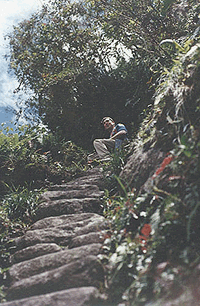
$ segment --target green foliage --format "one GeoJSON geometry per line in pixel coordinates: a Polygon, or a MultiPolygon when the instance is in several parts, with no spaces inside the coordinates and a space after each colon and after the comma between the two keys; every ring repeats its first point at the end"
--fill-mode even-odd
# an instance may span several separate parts
{"type": "Polygon", "coordinates": [[[0,289],[0,302],[3,302],[1,303],[6,302],[4,290],[3,292],[3,286],[1,286],[0,289]]]}
{"type": "Polygon", "coordinates": [[[199,192],[199,177],[198,179],[199,168],[195,166],[197,153],[199,157],[199,149],[193,149],[194,155],[188,156],[187,152],[188,148],[176,147],[176,157],[169,163],[164,160],[152,179],[152,190],[147,193],[137,194],[138,190],[127,191],[124,196],[115,196],[111,197],[107,196],[105,203],[105,216],[110,222],[110,231],[105,238],[104,247],[104,253],[107,254],[103,258],[107,270],[108,294],[113,303],[118,303],[122,300],[128,300],[131,305],[140,305],[152,299],[156,299],[167,295],[175,290],[183,289],[183,278],[187,275],[192,273],[194,268],[199,261],[200,251],[199,237],[200,233],[199,221],[200,215],[199,192]],[[150,229],[144,236],[143,229],[148,225],[150,229]],[[159,271],[156,277],[156,272],[162,264],[165,267],[159,271]],[[167,291],[165,286],[169,286],[167,291]],[[121,280],[123,277],[123,285],[121,280]]]}
{"type": "Polygon", "coordinates": [[[45,127],[35,126],[26,126],[22,126],[15,130],[5,127],[1,130],[0,137],[0,171],[1,175],[0,190],[0,194],[2,195],[6,192],[4,182],[10,186],[31,186],[31,188],[38,188],[47,186],[51,183],[61,183],[62,180],[67,180],[81,171],[84,171],[86,164],[86,152],[71,142],[65,142],[60,136],[49,133],[45,127]]]}
{"type": "MultiPolygon", "coordinates": [[[[96,125],[104,115],[109,115],[115,119],[129,124],[128,127],[136,129],[142,117],[144,119],[134,141],[134,149],[162,148],[167,154],[160,166],[150,179],[147,193],[140,189],[140,175],[137,181],[137,186],[129,186],[130,190],[126,188],[118,177],[126,159],[124,152],[113,155],[113,161],[107,165],[107,181],[109,190],[105,200],[105,215],[110,223],[110,230],[106,236],[104,246],[105,255],[103,261],[108,272],[107,278],[109,302],[116,304],[122,301],[131,305],[143,305],[147,302],[169,297],[169,293],[184,289],[184,278],[193,274],[200,258],[199,226],[200,210],[199,192],[200,188],[199,170],[200,128],[199,114],[200,88],[199,1],[153,1],[89,0],[84,2],[72,3],[64,1],[53,1],[40,12],[18,26],[10,36],[11,55],[11,66],[17,76],[20,83],[19,89],[24,86],[33,90],[33,97],[27,103],[31,110],[36,109],[43,120],[53,133],[42,132],[35,128],[25,130],[21,133],[0,134],[0,170],[4,181],[11,185],[18,181],[23,187],[27,177],[34,182],[34,186],[41,185],[41,182],[61,182],[86,169],[84,151],[75,145],[73,141],[87,148],[94,138],[102,136],[101,130],[96,125]],[[125,55],[127,51],[131,55],[128,61],[125,55]],[[154,92],[154,102],[152,107],[152,96],[154,92]]],[[[12,193],[11,201],[5,200],[7,212],[13,218],[27,215],[27,201],[19,201],[16,194],[12,193]]],[[[21,198],[25,197],[25,189],[16,187],[21,192],[21,198]]],[[[6,230],[1,239],[7,239],[6,230]]]]}
{"type": "Polygon", "coordinates": [[[24,187],[14,187],[13,185],[11,189],[9,186],[7,186],[9,190],[2,200],[2,206],[10,220],[23,220],[21,221],[29,220],[29,222],[32,220],[35,214],[37,207],[40,194],[41,193],[37,190],[28,190],[28,188],[24,187]]]}
{"type": "Polygon", "coordinates": [[[64,1],[52,1],[48,6],[44,7],[42,11],[15,27],[9,38],[11,50],[11,67],[14,71],[20,83],[18,90],[25,88],[31,88],[33,95],[26,103],[26,112],[35,110],[46,125],[54,132],[59,132],[62,137],[86,148],[91,147],[93,139],[99,137],[101,132],[99,122],[105,114],[112,115],[116,121],[121,121],[131,126],[131,122],[135,121],[134,128],[136,128],[140,119],[140,113],[149,103],[154,90],[151,86],[151,79],[152,73],[147,62],[135,56],[133,60],[131,49],[126,49],[117,41],[106,38],[105,34],[92,18],[84,2],[72,3],[64,1]]]}
{"type": "Polygon", "coordinates": [[[14,71],[20,83],[18,90],[25,88],[31,88],[33,95],[26,103],[26,111],[35,111],[53,132],[59,132],[63,139],[70,140],[85,148],[91,148],[92,140],[99,137],[101,133],[98,123],[105,114],[112,116],[116,121],[122,121],[131,129],[134,121],[134,130],[136,130],[141,120],[140,114],[151,102],[162,67],[171,67],[178,52],[177,46],[181,47],[186,38],[193,39],[198,36],[199,1],[188,2],[187,6],[183,6],[175,1],[133,1],[125,2],[120,0],[104,1],[91,1],[67,2],[63,0],[58,2],[53,0],[40,11],[29,19],[19,24],[9,36],[11,51],[11,67],[14,71]]]}
{"type": "Polygon", "coordinates": [[[136,0],[132,1],[127,1],[117,0],[107,1],[97,0],[93,1],[87,0],[88,4],[91,11],[91,15],[99,24],[110,38],[122,42],[126,46],[132,48],[133,52],[138,55],[138,54],[150,62],[152,66],[158,69],[170,60],[172,53],[165,52],[160,43],[163,39],[171,39],[182,40],[182,37],[190,36],[194,32],[197,27],[198,22],[199,6],[198,1],[188,1],[184,5],[178,1],[173,0],[157,1],[140,1],[136,0]]]}
{"type": "Polygon", "coordinates": [[[171,70],[165,70],[160,80],[160,85],[156,93],[154,108],[148,112],[137,135],[135,142],[135,151],[139,146],[146,150],[150,147],[161,148],[168,153],[154,174],[149,178],[148,191],[140,191],[140,185],[131,187],[132,191],[126,189],[118,177],[123,194],[110,197],[108,192],[105,204],[105,214],[110,222],[110,231],[104,242],[105,254],[104,263],[108,272],[107,280],[108,284],[108,295],[113,303],[125,302],[129,305],[143,305],[151,300],[154,304],[159,299],[160,303],[172,296],[176,296],[185,288],[184,280],[194,276],[196,267],[199,263],[200,253],[200,243],[199,239],[200,231],[199,221],[200,215],[200,194],[199,164],[200,148],[199,119],[199,43],[184,42],[185,44],[179,51],[171,70]],[[124,283],[120,282],[123,277],[124,283]],[[149,231],[144,229],[149,227],[149,231]]]}
{"type": "Polygon", "coordinates": [[[114,194],[120,190],[121,190],[122,194],[126,192],[122,185],[120,180],[118,178],[119,175],[122,170],[123,169],[128,157],[130,148],[130,144],[127,144],[119,150],[114,151],[111,155],[111,160],[107,163],[105,163],[103,168],[104,170],[104,179],[108,190],[110,195],[114,194]]]}
{"type": "MultiPolygon", "coordinates": [[[[140,273],[145,273],[147,270],[151,261],[151,256],[147,255],[147,240],[150,240],[149,232],[145,237],[140,235],[140,228],[142,230],[145,223],[144,217],[147,214],[142,210],[138,215],[138,206],[142,199],[135,200],[135,195],[134,190],[130,192],[127,192],[125,197],[119,196],[114,196],[111,198],[107,197],[105,200],[105,215],[110,222],[110,231],[105,238],[104,247],[104,255],[103,259],[108,270],[107,280],[108,284],[108,294],[111,303],[118,303],[121,299],[122,295],[126,295],[125,291],[133,282],[135,283],[140,281],[140,273]],[[144,244],[144,239],[146,239],[144,244]]],[[[140,293],[144,299],[144,292],[140,293]]],[[[138,292],[142,288],[138,288],[138,292]]]]}

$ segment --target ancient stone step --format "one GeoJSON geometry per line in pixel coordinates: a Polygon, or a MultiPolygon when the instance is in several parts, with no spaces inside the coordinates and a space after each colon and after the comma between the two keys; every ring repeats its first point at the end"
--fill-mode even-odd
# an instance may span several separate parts
{"type": "Polygon", "coordinates": [[[48,190],[51,191],[63,191],[61,190],[67,191],[74,190],[74,189],[78,190],[82,190],[85,188],[89,188],[89,186],[95,186],[99,188],[101,190],[103,190],[103,188],[101,188],[102,184],[102,182],[99,182],[101,178],[101,176],[93,176],[89,177],[82,177],[78,178],[74,181],[70,181],[70,182],[59,185],[57,184],[50,186],[48,190]]]}
{"type": "MultiPolygon", "coordinates": [[[[105,220],[104,217],[97,214],[91,213],[85,213],[81,214],[69,215],[64,215],[56,217],[50,217],[40,220],[33,224],[31,230],[27,231],[25,235],[24,235],[13,240],[13,246],[15,246],[17,251],[37,244],[52,243],[63,246],[70,246],[73,242],[73,238],[83,235],[94,233],[94,232],[101,233],[101,231],[107,229],[108,225],[105,220]]],[[[85,242],[82,238],[83,244],[87,244],[87,238],[85,242]]],[[[93,243],[95,241],[91,241],[91,237],[90,236],[90,243],[93,243]]]]}
{"type": "Polygon", "coordinates": [[[36,296],[29,298],[22,299],[4,303],[3,302],[2,306],[99,306],[104,305],[106,306],[105,298],[103,295],[99,294],[99,291],[94,287],[80,287],[78,288],[68,289],[42,295],[36,296]]]}
{"type": "Polygon", "coordinates": [[[13,264],[21,262],[27,260],[44,255],[57,252],[62,250],[63,249],[56,244],[54,243],[40,243],[42,244],[37,244],[33,246],[29,247],[26,248],[16,252],[12,255],[11,256],[11,263],[13,264]]]}
{"type": "Polygon", "coordinates": [[[36,244],[51,243],[55,243],[58,245],[67,246],[74,235],[73,231],[68,230],[64,230],[57,228],[46,228],[48,229],[28,230],[25,235],[17,238],[13,240],[13,244],[16,248],[16,250],[20,250],[36,244]]]}
{"type": "Polygon", "coordinates": [[[36,214],[36,220],[51,216],[56,216],[66,214],[75,214],[88,212],[89,213],[93,212],[95,213],[102,214],[102,209],[103,209],[101,200],[98,198],[88,198],[78,199],[74,198],[76,199],[65,199],[57,200],[41,203],[38,208],[36,214]]]}
{"type": "Polygon", "coordinates": [[[78,260],[80,261],[79,265],[81,265],[82,258],[90,255],[97,256],[101,251],[101,244],[92,244],[79,247],[71,249],[66,249],[59,252],[48,254],[15,264],[9,269],[9,277],[12,283],[25,278],[47,271],[52,270],[59,267],[73,262],[78,260]]]}
{"type": "MultiPolygon", "coordinates": [[[[99,187],[100,190],[104,190],[105,186],[105,182],[102,174],[97,174],[95,175],[90,175],[84,176],[77,178],[73,181],[68,182],[66,185],[64,184],[63,186],[66,186],[68,188],[72,188],[76,189],[76,187],[87,184],[91,185],[95,185],[99,187]]],[[[54,190],[58,188],[58,186],[60,186],[62,185],[55,185],[51,187],[54,190]]],[[[62,187],[61,186],[61,191],[62,189],[62,187]]]]}
{"type": "Polygon", "coordinates": [[[105,232],[103,231],[99,231],[101,232],[93,232],[77,236],[77,237],[72,238],[68,246],[70,248],[74,248],[95,243],[102,243],[105,239],[104,240],[105,232]]]}
{"type": "Polygon", "coordinates": [[[103,190],[103,178],[101,169],[91,169],[82,176],[66,184],[53,186],[41,196],[41,201],[36,214],[36,221],[26,233],[22,236],[14,239],[15,252],[11,257],[12,266],[10,268],[8,273],[10,284],[7,293],[7,299],[11,301],[3,304],[3,306],[32,306],[30,305],[67,306],[95,306],[105,305],[105,297],[99,294],[98,288],[102,287],[104,283],[104,271],[98,257],[102,250],[102,245],[104,238],[104,234],[108,227],[107,223],[102,215],[103,208],[102,204],[103,190]]]}
{"type": "Polygon", "coordinates": [[[80,260],[74,260],[70,263],[62,266],[58,268],[35,275],[18,281],[11,285],[12,286],[8,289],[7,296],[7,300],[13,300],[43,294],[54,292],[61,290],[80,287],[89,286],[93,286],[99,288],[103,284],[104,280],[104,273],[103,268],[100,263],[96,256],[89,255],[89,256],[84,257],[80,260]]]}
{"type": "Polygon", "coordinates": [[[99,198],[103,196],[104,192],[99,190],[99,188],[95,185],[91,185],[83,184],[85,185],[80,185],[77,187],[70,190],[68,188],[60,190],[54,190],[46,191],[46,192],[42,194],[41,199],[40,197],[41,202],[47,202],[55,200],[64,199],[72,199],[77,198],[75,199],[86,198],[99,198]]]}
{"type": "Polygon", "coordinates": [[[63,229],[71,229],[75,231],[87,225],[94,225],[94,230],[96,227],[97,222],[99,226],[105,222],[105,218],[102,216],[95,213],[80,213],[78,214],[63,215],[52,217],[47,217],[36,222],[31,226],[31,230],[39,229],[43,229],[55,227],[63,229]]]}
{"type": "Polygon", "coordinates": [[[99,190],[104,190],[105,187],[105,183],[103,174],[103,170],[101,166],[90,169],[85,172],[79,177],[67,183],[60,185],[55,185],[51,186],[49,190],[62,190],[63,188],[72,189],[76,189],[77,186],[84,185],[84,184],[95,185],[99,187],[101,189],[99,190]]]}

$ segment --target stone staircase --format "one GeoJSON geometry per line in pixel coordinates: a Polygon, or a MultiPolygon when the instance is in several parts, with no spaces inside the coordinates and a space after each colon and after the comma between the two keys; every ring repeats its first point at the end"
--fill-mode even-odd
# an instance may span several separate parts
{"type": "Polygon", "coordinates": [[[15,252],[11,257],[12,264],[9,270],[10,286],[7,292],[7,302],[3,303],[2,306],[82,306],[88,305],[92,306],[107,305],[105,297],[98,290],[104,285],[104,270],[97,256],[102,252],[102,245],[105,231],[108,227],[106,221],[102,215],[102,199],[104,192],[103,180],[101,169],[97,167],[86,172],[83,176],[78,178],[71,182],[61,185],[55,185],[49,190],[42,195],[41,200],[36,217],[36,221],[24,235],[14,240],[15,252]]]}

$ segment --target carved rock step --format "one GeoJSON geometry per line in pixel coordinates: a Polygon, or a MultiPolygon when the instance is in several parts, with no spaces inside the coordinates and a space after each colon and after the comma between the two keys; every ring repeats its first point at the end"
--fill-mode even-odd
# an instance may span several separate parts
{"type": "Polygon", "coordinates": [[[40,204],[36,213],[36,220],[38,220],[46,217],[55,216],[66,214],[72,214],[87,213],[85,212],[91,213],[91,212],[95,213],[102,214],[102,204],[100,199],[98,198],[84,198],[82,199],[65,199],[57,200],[46,202],[40,204]]]}
{"type": "Polygon", "coordinates": [[[95,176],[93,177],[87,178],[87,180],[83,177],[79,178],[74,181],[60,185],[54,185],[50,186],[48,190],[51,191],[64,191],[79,190],[83,190],[84,188],[88,189],[93,188],[93,189],[97,188],[100,190],[102,189],[100,188],[99,187],[99,183],[98,185],[99,178],[95,176]]]}
{"type": "Polygon", "coordinates": [[[76,231],[86,226],[94,226],[92,230],[96,229],[96,225],[100,226],[102,229],[101,225],[105,222],[105,218],[102,216],[95,213],[80,213],[78,214],[63,215],[52,217],[47,217],[34,223],[31,227],[32,230],[39,229],[54,228],[54,227],[62,229],[67,229],[76,231]]]}
{"type": "Polygon", "coordinates": [[[43,193],[40,199],[43,202],[47,202],[55,200],[64,199],[72,199],[77,198],[75,199],[84,198],[98,198],[103,196],[104,192],[99,190],[99,189],[96,185],[92,185],[84,184],[85,185],[80,185],[77,187],[74,186],[72,190],[71,188],[70,191],[66,186],[66,190],[64,187],[62,190],[50,190],[43,193]]]}
{"type": "Polygon", "coordinates": [[[103,296],[99,294],[99,291],[94,287],[82,287],[78,288],[65,290],[60,291],[43,295],[36,296],[29,298],[22,299],[4,303],[3,306],[92,306],[90,305],[95,306],[105,305],[103,296]]]}
{"type": "Polygon", "coordinates": [[[80,260],[74,260],[70,263],[62,266],[58,268],[20,280],[16,282],[8,289],[7,296],[7,300],[14,300],[37,295],[44,294],[66,289],[80,287],[89,286],[93,286],[99,288],[104,280],[104,274],[102,266],[96,256],[88,255],[90,256],[84,257],[80,260]]]}
{"type": "Polygon", "coordinates": [[[15,264],[9,269],[9,277],[12,283],[28,277],[58,268],[62,266],[76,261],[77,264],[81,266],[82,259],[90,255],[97,256],[101,251],[101,244],[92,244],[90,245],[83,246],[72,249],[67,249],[59,252],[48,254],[15,264]]]}
{"type": "MultiPolygon", "coordinates": [[[[71,181],[66,184],[68,188],[75,188],[77,187],[85,184],[94,185],[98,186],[100,190],[104,190],[105,186],[105,182],[103,177],[102,174],[97,174],[95,175],[87,176],[83,176],[78,178],[73,181],[71,181]]],[[[57,188],[56,186],[55,184],[55,188],[57,188]]]]}
{"type": "Polygon", "coordinates": [[[99,291],[95,288],[100,288],[104,282],[104,273],[103,268],[98,258],[98,254],[101,254],[104,232],[109,227],[102,215],[102,205],[101,198],[103,195],[103,184],[102,173],[100,169],[92,169],[83,176],[63,185],[55,185],[41,196],[42,203],[38,207],[36,221],[24,236],[19,237],[14,240],[16,251],[11,258],[13,264],[9,270],[10,287],[7,292],[7,299],[12,301],[3,304],[4,306],[9,305],[38,306],[36,305],[61,306],[63,305],[68,306],[105,305],[105,298],[99,295],[99,291]]]}
{"type": "Polygon", "coordinates": [[[55,191],[53,190],[62,191],[62,190],[69,191],[74,189],[78,190],[81,190],[86,187],[89,188],[89,186],[97,186],[100,190],[104,190],[105,186],[104,182],[102,182],[103,179],[101,175],[97,176],[96,174],[96,176],[84,177],[77,178],[76,180],[66,183],[59,185],[58,184],[50,186],[48,189],[50,191],[55,191]]]}
{"type": "Polygon", "coordinates": [[[54,185],[49,188],[49,190],[61,190],[65,189],[66,190],[70,190],[74,189],[81,188],[80,186],[85,185],[94,185],[98,186],[100,190],[104,190],[105,186],[104,178],[102,173],[103,171],[101,167],[96,167],[86,172],[81,176],[67,183],[60,185],[54,185]]]}
{"type": "MultiPolygon", "coordinates": [[[[73,243],[77,240],[76,237],[88,234],[88,240],[86,236],[82,237],[82,244],[78,244],[80,245],[89,244],[98,241],[94,241],[90,238],[92,238],[91,233],[95,233],[101,234],[101,230],[107,229],[108,226],[103,216],[98,215],[93,213],[85,213],[81,214],[69,215],[64,215],[57,217],[49,217],[38,221],[33,225],[31,230],[27,231],[25,235],[20,237],[16,238],[12,244],[16,246],[16,250],[24,249],[37,244],[51,243],[55,243],[58,245],[73,247],[73,243]]],[[[99,237],[98,242],[102,241],[101,236],[96,234],[96,238],[99,237]]],[[[78,246],[77,241],[76,246],[78,246]]]]}
{"type": "Polygon", "coordinates": [[[31,246],[16,252],[10,257],[11,263],[12,264],[18,263],[23,261],[27,260],[44,255],[57,252],[62,250],[63,249],[56,244],[54,243],[43,243],[41,244],[37,244],[33,246],[31,246]]]}

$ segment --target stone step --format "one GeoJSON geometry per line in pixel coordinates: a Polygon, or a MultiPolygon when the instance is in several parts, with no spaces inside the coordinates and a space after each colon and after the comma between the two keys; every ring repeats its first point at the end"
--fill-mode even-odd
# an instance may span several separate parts
{"type": "Polygon", "coordinates": [[[105,189],[105,185],[103,173],[103,169],[100,167],[96,167],[94,168],[89,170],[83,173],[80,177],[76,178],[70,182],[59,185],[54,185],[49,188],[49,190],[64,190],[62,189],[69,190],[79,188],[80,188],[81,185],[95,185],[99,187],[101,191],[105,189]]]}
{"type": "Polygon", "coordinates": [[[99,198],[103,196],[104,192],[99,190],[99,188],[95,185],[91,185],[83,184],[85,185],[80,185],[77,187],[72,188],[74,189],[68,190],[66,187],[66,190],[62,189],[63,190],[50,190],[45,192],[41,195],[40,200],[42,202],[47,202],[62,199],[70,199],[93,198],[99,198]]]}
{"type": "Polygon", "coordinates": [[[54,185],[47,191],[41,195],[40,202],[36,214],[35,222],[25,234],[13,240],[13,247],[15,247],[15,252],[11,257],[12,265],[9,270],[8,275],[10,282],[6,297],[8,302],[1,304],[4,306],[46,306],[95,306],[106,305],[104,296],[100,294],[98,289],[104,285],[104,270],[97,256],[102,252],[102,245],[104,238],[104,233],[108,230],[108,225],[102,214],[103,210],[102,199],[104,192],[102,170],[96,168],[88,171],[82,176],[68,183],[61,185],[54,185]]]}
{"type": "Polygon", "coordinates": [[[105,218],[102,216],[95,213],[81,213],[77,214],[63,215],[51,217],[47,217],[43,219],[37,221],[31,226],[31,230],[39,229],[43,229],[55,227],[63,229],[74,229],[74,231],[76,231],[81,228],[85,226],[90,224],[90,225],[94,224],[95,228],[97,223],[99,223],[99,226],[105,222],[105,218]]]}
{"type": "Polygon", "coordinates": [[[103,207],[102,206],[102,201],[98,198],[84,198],[82,199],[64,199],[51,201],[42,203],[39,205],[37,210],[35,219],[37,220],[42,219],[46,217],[55,216],[66,214],[76,214],[89,212],[87,213],[93,213],[102,214],[103,207]]]}
{"type": "Polygon", "coordinates": [[[13,283],[22,279],[25,278],[48,271],[49,271],[67,264],[71,263],[75,261],[79,261],[77,265],[81,265],[82,258],[90,255],[97,256],[101,251],[101,244],[92,244],[70,249],[66,249],[59,252],[48,254],[15,264],[10,268],[8,272],[11,283],[13,283]]]}
{"type": "Polygon", "coordinates": [[[40,243],[42,244],[37,244],[33,246],[31,246],[16,252],[12,255],[11,256],[10,261],[11,259],[11,264],[13,264],[21,262],[27,260],[44,255],[57,252],[62,250],[63,249],[56,244],[54,243],[40,243]]]}
{"type": "Polygon", "coordinates": [[[74,181],[71,181],[67,183],[58,185],[58,184],[50,186],[48,189],[48,191],[64,191],[79,190],[83,190],[84,188],[89,189],[90,187],[99,188],[98,183],[99,178],[95,177],[87,178],[86,180],[82,178],[79,178],[74,181]]]}
{"type": "MultiPolygon", "coordinates": [[[[13,240],[13,245],[16,249],[18,251],[37,244],[52,243],[62,246],[68,246],[72,243],[74,238],[95,232],[99,233],[103,230],[105,230],[109,227],[104,218],[105,217],[95,214],[80,214],[74,215],[64,215],[56,217],[49,217],[38,221],[32,226],[31,230],[27,231],[26,234],[13,240]]],[[[88,241],[86,240],[84,244],[88,241]]]]}
{"type": "Polygon", "coordinates": [[[99,294],[99,291],[94,287],[80,287],[78,288],[68,289],[42,295],[39,295],[29,298],[22,299],[4,303],[3,302],[2,306],[99,306],[103,305],[107,306],[106,301],[105,303],[105,298],[103,295],[99,294]]]}
{"type": "Polygon", "coordinates": [[[73,238],[72,239],[69,244],[68,247],[69,248],[74,248],[95,243],[100,243],[102,244],[105,239],[104,238],[106,233],[105,231],[101,231],[99,232],[93,232],[81,235],[79,235],[73,238]]]}
{"type": "MultiPolygon", "coordinates": [[[[104,179],[102,174],[98,174],[94,175],[88,176],[83,176],[78,178],[73,181],[71,181],[66,184],[69,189],[70,187],[75,189],[77,187],[86,184],[94,185],[98,186],[100,190],[104,190],[105,188],[105,184],[104,179]]],[[[55,188],[57,188],[56,186],[55,188]]]]}
{"type": "Polygon", "coordinates": [[[58,268],[35,275],[18,281],[13,283],[9,288],[7,294],[7,299],[10,300],[21,299],[27,297],[50,293],[66,289],[82,287],[89,286],[93,286],[97,288],[101,287],[104,281],[104,273],[103,268],[96,256],[88,255],[90,256],[83,257],[79,260],[73,260],[68,264],[62,266],[58,268]]]}

